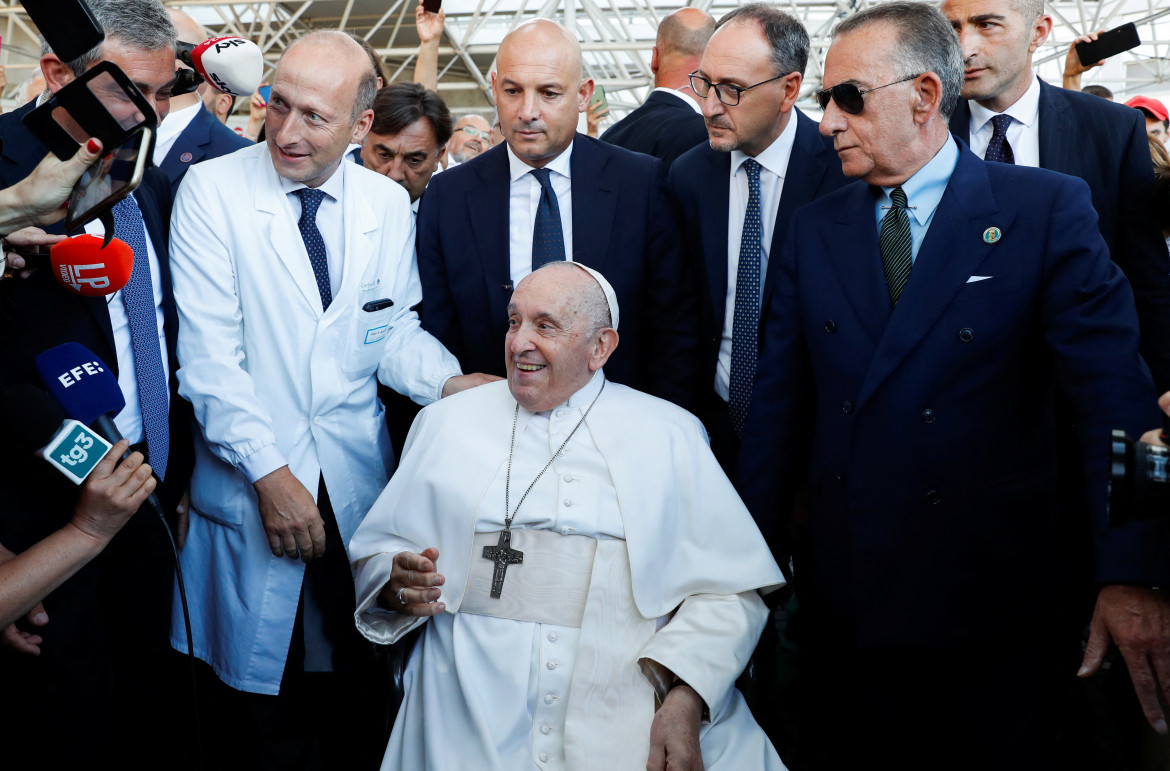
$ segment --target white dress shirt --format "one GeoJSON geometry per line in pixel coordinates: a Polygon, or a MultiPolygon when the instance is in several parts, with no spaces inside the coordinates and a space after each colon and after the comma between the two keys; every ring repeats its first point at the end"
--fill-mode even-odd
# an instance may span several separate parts
{"type": "MultiPolygon", "coordinates": [[[[344,261],[340,258],[344,250],[345,210],[340,201],[343,185],[339,165],[332,175],[317,188],[325,194],[317,211],[316,223],[325,245],[332,294],[336,295],[342,281],[342,266],[344,261]]],[[[299,223],[302,209],[300,196],[295,192],[307,187],[305,184],[288,180],[279,176],[279,182],[293,213],[294,221],[299,223]]]]}
{"type": "MultiPolygon", "coordinates": [[[[729,389],[736,290],[741,237],[749,196],[748,178],[742,164],[750,157],[741,151],[735,150],[731,154],[728,223],[728,278],[724,321],[715,377],[715,390],[724,401],[729,400],[729,389]]],[[[794,115],[790,115],[787,125],[770,146],[754,158],[760,165],[760,180],[762,243],[760,270],[761,286],[767,269],[769,254],[787,167],[791,155],[798,122],[794,115]]]]}
{"type": "Polygon", "coordinates": [[[660,92],[670,94],[678,98],[688,105],[698,114],[702,115],[702,107],[695,97],[693,92],[689,85],[677,89],[672,89],[664,87],[655,87],[652,92],[660,92]]]}
{"type": "Polygon", "coordinates": [[[170,112],[157,128],[155,149],[153,155],[154,165],[160,166],[169,153],[178,137],[204,107],[201,101],[197,101],[196,103],[186,108],[170,112]]]}
{"type": "MultiPolygon", "coordinates": [[[[134,444],[143,441],[142,418],[138,395],[138,386],[129,323],[121,290],[105,297],[112,329],[118,369],[118,383],[126,402],[125,408],[115,416],[115,423],[124,438],[134,444]]],[[[158,259],[149,233],[144,232],[150,268],[160,351],[164,374],[169,385],[168,351],[164,328],[164,317],[161,305],[163,297],[158,259]]],[[[84,226],[85,233],[103,237],[106,231],[100,220],[93,220],[84,226]]]]}
{"type": "MultiPolygon", "coordinates": [[[[1040,86],[1038,78],[1034,76],[1028,90],[1003,113],[1013,118],[1007,130],[1007,140],[1012,149],[1015,165],[1038,167],[1040,155],[1039,138],[1039,108],[1040,86]]],[[[974,101],[970,101],[970,149],[981,158],[985,157],[994,129],[991,120],[997,114],[974,101]]]]}
{"type": "MultiPolygon", "coordinates": [[[[514,287],[531,272],[532,248],[536,214],[541,194],[541,186],[535,176],[530,173],[533,168],[518,158],[508,145],[507,150],[510,176],[509,221],[510,275],[514,287]]],[[[550,182],[557,197],[567,261],[573,261],[573,237],[571,174],[570,160],[573,147],[571,143],[568,148],[544,167],[551,171],[550,182]]]]}

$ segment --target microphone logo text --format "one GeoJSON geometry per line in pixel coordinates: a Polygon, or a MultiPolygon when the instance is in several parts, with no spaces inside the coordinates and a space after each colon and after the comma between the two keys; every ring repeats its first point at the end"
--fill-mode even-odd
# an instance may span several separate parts
{"type": "Polygon", "coordinates": [[[105,371],[101,363],[97,361],[93,361],[74,367],[58,376],[58,380],[66,389],[80,381],[85,375],[95,375],[105,371]]]}

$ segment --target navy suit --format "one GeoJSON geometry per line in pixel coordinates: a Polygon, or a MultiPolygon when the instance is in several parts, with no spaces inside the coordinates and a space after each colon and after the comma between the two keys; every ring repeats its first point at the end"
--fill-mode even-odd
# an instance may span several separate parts
{"type": "MultiPolygon", "coordinates": [[[[605,367],[608,378],[688,407],[693,397],[694,370],[698,365],[698,303],[695,282],[678,249],[676,212],[666,187],[665,169],[659,160],[576,134],[571,155],[573,239],[573,259],[600,271],[615,288],[620,311],[620,344],[605,367]]],[[[507,329],[507,306],[513,290],[509,262],[509,171],[506,144],[502,144],[431,179],[418,213],[418,262],[423,291],[421,323],[457,356],[465,372],[505,374],[504,342],[507,329]]]]}
{"type": "Polygon", "coordinates": [[[208,110],[201,106],[197,114],[175,140],[169,152],[158,167],[168,177],[172,197],[176,194],[180,183],[187,170],[194,164],[207,159],[219,157],[254,144],[225,126],[208,110]]]}
{"type": "MultiPolygon", "coordinates": [[[[770,542],[783,542],[787,506],[798,482],[810,486],[808,511],[795,536],[796,584],[809,651],[838,651],[838,659],[817,671],[836,673],[859,700],[851,725],[916,726],[928,740],[961,737],[965,753],[1005,747],[1042,753],[1045,697],[1037,662],[1059,659],[1049,647],[1053,565],[1062,530],[1056,485],[1053,392],[1058,383],[1072,401],[1090,493],[1098,581],[1163,585],[1170,577],[1157,524],[1108,530],[1103,518],[1110,429],[1123,428],[1135,435],[1158,423],[1153,385],[1138,352],[1137,318],[1129,285],[1107,255],[1084,182],[1048,172],[983,162],[962,145],[961,156],[931,223],[897,307],[891,311],[878,245],[874,191],[864,183],[850,185],[799,210],[779,263],[736,484],[770,542]],[[985,233],[993,226],[1003,232],[998,241],[985,233]]],[[[904,736],[879,730],[869,739],[897,744],[904,736]]],[[[858,741],[866,753],[886,749],[858,741]]]]}
{"type": "Polygon", "coordinates": [[[703,116],[689,105],[689,98],[681,95],[674,96],[653,90],[645,102],[603,133],[599,139],[604,142],[659,158],[669,168],[676,159],[693,147],[709,141],[703,116]]]}
{"type": "MultiPolygon", "coordinates": [[[[1150,367],[1159,393],[1170,389],[1170,259],[1154,214],[1154,181],[1142,112],[1088,94],[1055,87],[1041,81],[1039,112],[1040,167],[1081,178],[1088,183],[1101,232],[1112,257],[1133,286],[1142,335],[1142,353],[1150,367]]],[[[961,99],[950,122],[951,131],[964,142],[969,141],[970,111],[967,101],[961,99]]]]}
{"type": "MultiPolygon", "coordinates": [[[[179,708],[168,701],[179,692],[166,669],[171,656],[168,639],[173,562],[167,537],[158,519],[145,507],[117,534],[104,551],[43,601],[50,619],[39,658],[0,653],[0,668],[11,688],[26,702],[10,729],[27,740],[14,750],[32,752],[27,761],[53,766],[66,764],[80,745],[60,742],[60,725],[70,725],[70,735],[97,758],[135,767],[167,745],[166,715],[179,708]],[[125,743],[115,739],[128,723],[137,724],[143,739],[127,759],[125,743]]],[[[106,297],[82,298],[58,286],[46,266],[26,280],[0,282],[0,324],[12,332],[0,339],[0,392],[16,383],[40,384],[33,359],[44,350],[71,340],[87,346],[117,374],[117,361],[106,297]]],[[[0,542],[18,553],[66,523],[72,514],[78,491],[45,462],[33,456],[7,426],[0,426],[0,484],[5,500],[0,517],[0,542]]],[[[157,492],[169,512],[185,490],[191,467],[190,406],[178,396],[175,377],[177,319],[167,263],[171,197],[165,176],[150,168],[134,195],[159,262],[171,385],[171,443],[166,480],[157,492]]],[[[11,186],[29,173],[49,151],[21,124],[33,103],[0,118],[3,156],[0,160],[0,185],[11,186]]],[[[47,230],[60,232],[60,224],[47,230]]]]}
{"type": "MultiPolygon", "coordinates": [[[[701,381],[698,386],[703,397],[718,399],[713,390],[717,359],[725,321],[728,278],[728,220],[731,154],[714,150],[704,144],[687,151],[671,168],[669,177],[671,190],[679,201],[684,249],[700,284],[702,358],[699,374],[701,381]]],[[[770,258],[762,287],[762,308],[767,308],[775,283],[775,266],[788,232],[793,214],[797,208],[847,184],[831,140],[820,135],[817,124],[795,108],[791,113],[798,126],[784,181],[769,253],[770,258]]],[[[714,443],[713,418],[708,414],[705,418],[714,443]]]]}

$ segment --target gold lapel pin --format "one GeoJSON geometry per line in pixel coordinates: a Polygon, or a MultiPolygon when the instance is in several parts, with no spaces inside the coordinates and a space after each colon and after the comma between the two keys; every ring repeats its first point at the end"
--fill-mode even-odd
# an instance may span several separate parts
{"type": "Polygon", "coordinates": [[[997,227],[988,227],[983,233],[983,239],[986,244],[994,244],[999,241],[1002,236],[1002,231],[997,227]]]}

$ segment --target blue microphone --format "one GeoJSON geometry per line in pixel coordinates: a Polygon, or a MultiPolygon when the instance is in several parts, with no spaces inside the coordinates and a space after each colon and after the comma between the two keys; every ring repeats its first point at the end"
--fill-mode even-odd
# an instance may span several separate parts
{"type": "MultiPolygon", "coordinates": [[[[93,428],[95,432],[114,445],[123,438],[113,418],[126,407],[125,398],[114,375],[102,360],[86,347],[78,343],[69,342],[50,349],[36,356],[36,366],[50,393],[69,417],[93,428]]],[[[163,509],[155,493],[151,493],[147,502],[163,517],[163,509]]]]}

